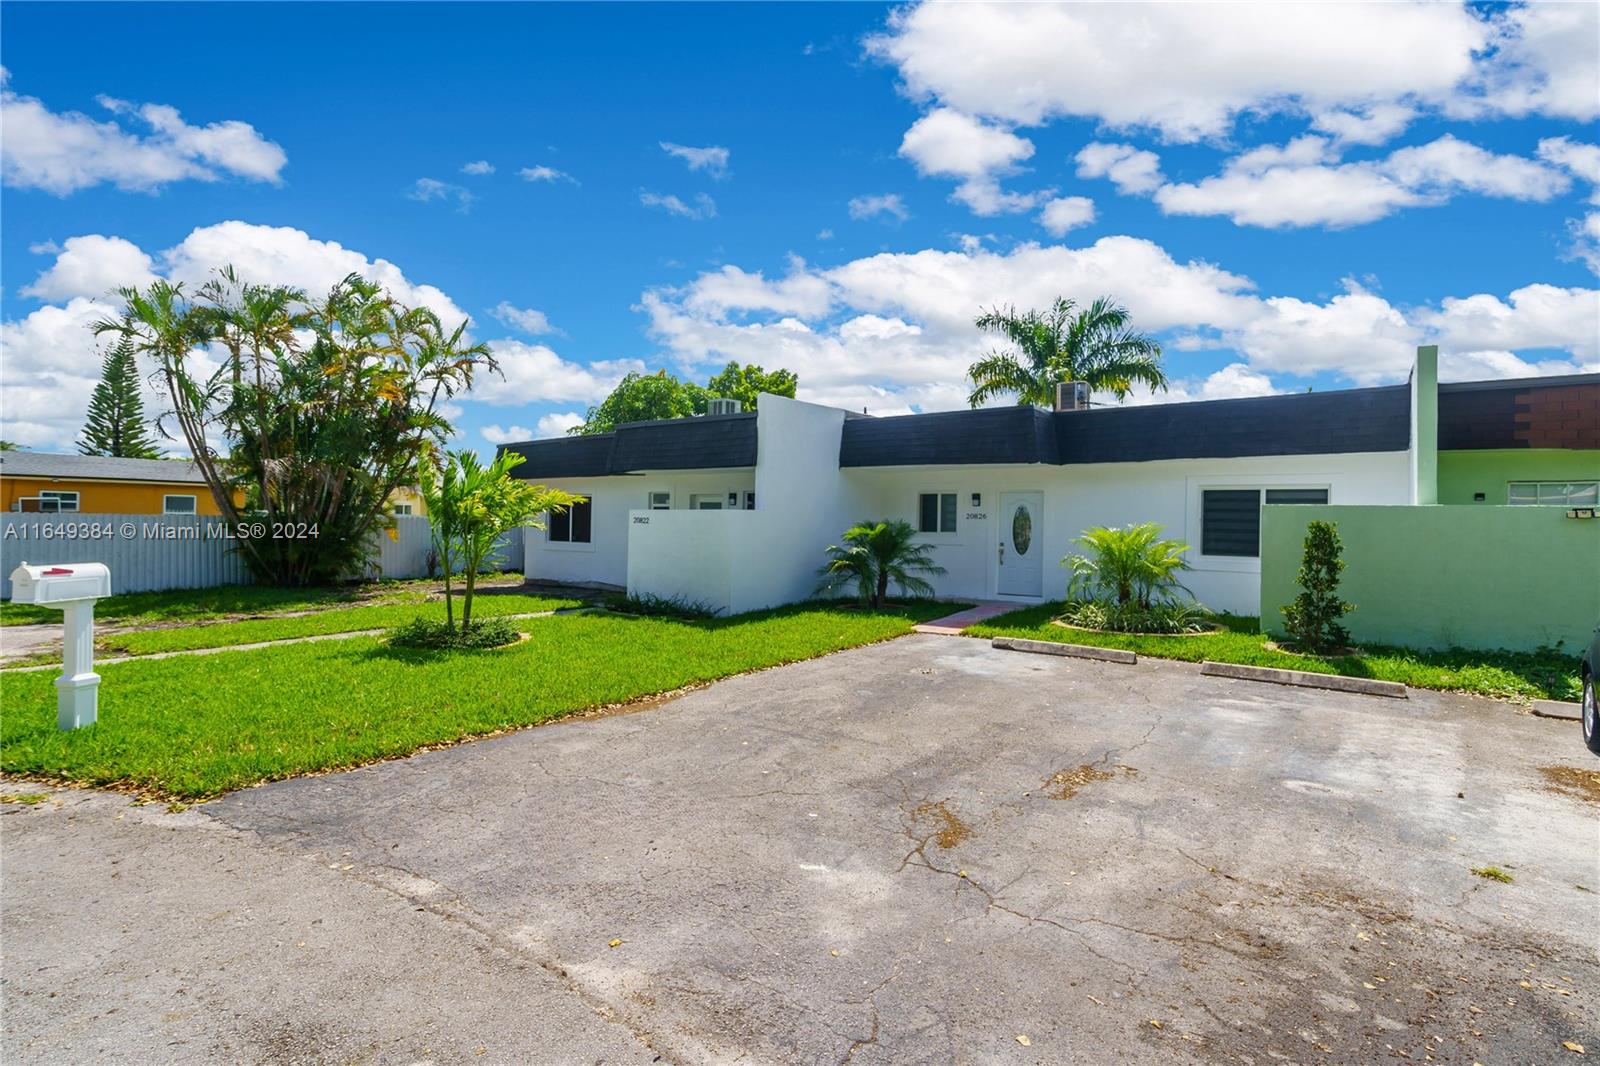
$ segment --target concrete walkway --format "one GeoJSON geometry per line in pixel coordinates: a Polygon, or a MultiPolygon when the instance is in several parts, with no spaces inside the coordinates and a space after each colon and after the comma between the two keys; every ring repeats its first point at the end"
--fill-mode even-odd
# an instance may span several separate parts
{"type": "Polygon", "coordinates": [[[1026,604],[994,601],[986,601],[959,612],[914,626],[914,630],[919,633],[939,635],[958,635],[968,626],[1030,605],[1026,604]]]}

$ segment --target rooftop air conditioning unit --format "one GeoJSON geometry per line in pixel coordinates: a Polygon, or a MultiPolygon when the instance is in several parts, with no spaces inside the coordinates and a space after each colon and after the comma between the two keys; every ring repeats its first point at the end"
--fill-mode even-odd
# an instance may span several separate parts
{"type": "Polygon", "coordinates": [[[715,397],[708,400],[707,415],[728,415],[740,413],[742,409],[742,402],[736,398],[715,397]]]}
{"type": "Polygon", "coordinates": [[[1087,410],[1089,406],[1089,384],[1084,381],[1065,381],[1056,383],[1056,389],[1054,410],[1059,412],[1087,410]]]}

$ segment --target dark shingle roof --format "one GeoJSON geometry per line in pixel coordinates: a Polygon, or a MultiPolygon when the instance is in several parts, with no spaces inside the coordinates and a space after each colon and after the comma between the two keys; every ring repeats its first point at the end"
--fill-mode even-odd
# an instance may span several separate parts
{"type": "Polygon", "coordinates": [[[0,475],[182,483],[204,483],[204,478],[191,460],[144,459],[12,451],[0,452],[0,475]]]}
{"type": "Polygon", "coordinates": [[[1026,406],[846,421],[840,453],[842,466],[931,465],[1010,463],[1070,464],[1168,459],[1405,450],[1409,439],[1409,391],[1404,385],[1382,388],[1131,407],[1108,407],[1076,412],[1049,412],[1026,406]]]}
{"type": "Polygon", "coordinates": [[[754,411],[731,415],[709,416],[622,424],[609,433],[507,444],[503,449],[524,455],[526,461],[514,470],[517,477],[530,480],[617,475],[641,471],[754,467],[757,453],[757,425],[754,411]]]}

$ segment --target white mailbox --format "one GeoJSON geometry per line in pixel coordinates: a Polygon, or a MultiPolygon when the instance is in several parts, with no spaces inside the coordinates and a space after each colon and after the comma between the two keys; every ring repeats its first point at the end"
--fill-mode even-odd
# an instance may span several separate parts
{"type": "Polygon", "coordinates": [[[43,605],[63,604],[70,601],[102,598],[111,595],[109,570],[104,564],[94,563],[43,565],[30,565],[24,562],[11,573],[13,602],[43,605]]]}
{"type": "Polygon", "coordinates": [[[97,700],[100,677],[93,672],[93,610],[96,599],[111,595],[109,568],[99,563],[30,565],[24,561],[10,574],[14,602],[56,607],[64,612],[63,656],[63,674],[56,682],[58,693],[58,729],[69,730],[93,724],[97,719],[97,700]]]}

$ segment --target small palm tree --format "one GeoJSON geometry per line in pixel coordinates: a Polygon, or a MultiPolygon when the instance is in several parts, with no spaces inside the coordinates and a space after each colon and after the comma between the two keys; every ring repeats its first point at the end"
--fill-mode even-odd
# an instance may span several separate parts
{"type": "Polygon", "coordinates": [[[1003,335],[1016,351],[995,351],[969,367],[968,376],[975,385],[968,399],[973,408],[995,397],[1015,393],[1019,405],[1052,406],[1057,382],[1085,380],[1092,390],[1106,391],[1123,400],[1136,382],[1165,391],[1168,382],[1161,364],[1162,347],[1154,339],[1131,328],[1129,311],[1103,295],[1081,310],[1070,300],[1060,297],[1047,312],[994,308],[974,320],[978,329],[1003,335]]]}
{"type": "Polygon", "coordinates": [[[1148,609],[1154,599],[1167,597],[1175,590],[1187,592],[1177,576],[1191,567],[1184,556],[1190,547],[1180,541],[1161,538],[1162,525],[1150,522],[1126,527],[1097,527],[1085,530],[1078,542],[1090,551],[1090,555],[1072,555],[1062,562],[1072,571],[1068,597],[1108,598],[1120,605],[1133,603],[1148,609]]]}
{"type": "Polygon", "coordinates": [[[860,522],[844,532],[842,545],[831,545],[825,550],[830,559],[821,569],[822,578],[817,588],[818,593],[830,593],[854,583],[860,601],[876,609],[882,609],[891,582],[898,587],[902,594],[917,597],[931,597],[935,591],[926,578],[945,574],[947,570],[933,562],[931,546],[916,543],[917,532],[910,523],[903,521],[860,522]]]}

